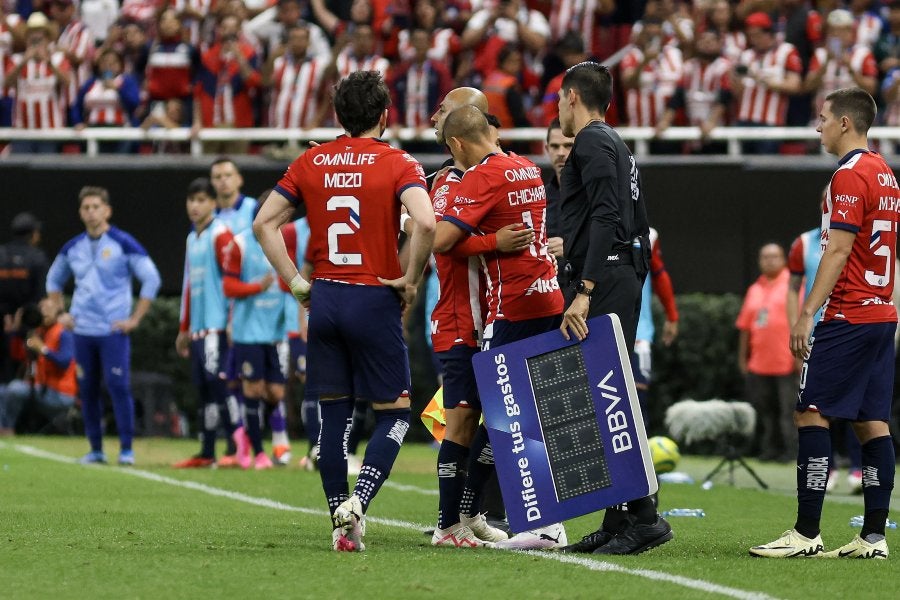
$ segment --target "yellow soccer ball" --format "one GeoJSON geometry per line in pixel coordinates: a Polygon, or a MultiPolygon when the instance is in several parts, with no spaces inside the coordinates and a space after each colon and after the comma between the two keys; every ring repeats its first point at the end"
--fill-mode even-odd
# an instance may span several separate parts
{"type": "Polygon", "coordinates": [[[662,436],[656,436],[649,439],[648,442],[654,467],[657,474],[672,472],[675,469],[680,458],[680,453],[677,445],[672,439],[662,436]]]}

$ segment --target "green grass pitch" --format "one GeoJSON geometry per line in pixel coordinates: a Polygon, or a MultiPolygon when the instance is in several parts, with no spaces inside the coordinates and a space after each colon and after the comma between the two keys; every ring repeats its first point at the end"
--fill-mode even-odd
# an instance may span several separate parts
{"type": "MultiPolygon", "coordinates": [[[[703,490],[698,482],[717,463],[715,458],[684,457],[678,467],[698,480],[696,484],[663,484],[659,508],[703,508],[706,518],[671,518],[676,540],[640,556],[595,559],[590,556],[433,548],[422,531],[436,522],[435,450],[425,445],[405,445],[390,480],[370,507],[365,554],[340,554],[330,551],[330,528],[318,475],[293,466],[265,472],[230,470],[173,470],[169,464],[196,451],[196,441],[140,439],[135,446],[138,463],[132,470],[113,466],[84,467],[72,462],[87,450],[84,439],[23,436],[0,441],[0,598],[180,598],[262,600],[300,598],[453,598],[496,599],[662,598],[891,598],[900,596],[900,554],[885,561],[753,559],[747,555],[748,546],[773,540],[794,523],[794,466],[752,463],[772,488],[763,492],[739,469],[734,487],[719,475],[712,489],[703,490]]],[[[859,530],[849,527],[849,518],[862,512],[862,498],[848,495],[844,471],[836,490],[828,495],[823,518],[823,536],[828,550],[846,542],[859,530]]],[[[565,523],[570,541],[597,526],[597,514],[565,523]]],[[[887,530],[888,546],[900,553],[898,530],[887,530]]],[[[115,460],[117,444],[107,439],[107,454],[115,460]]]]}

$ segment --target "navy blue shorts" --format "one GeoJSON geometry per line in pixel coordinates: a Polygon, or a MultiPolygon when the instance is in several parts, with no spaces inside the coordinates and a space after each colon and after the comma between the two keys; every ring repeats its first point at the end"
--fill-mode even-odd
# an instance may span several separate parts
{"type": "Polygon", "coordinates": [[[307,343],[298,337],[288,337],[290,363],[292,366],[295,374],[305,374],[307,370],[307,343]]]}
{"type": "Polygon", "coordinates": [[[835,320],[817,324],[813,333],[811,353],[802,368],[798,403],[796,407],[797,411],[814,410],[826,417],[847,419],[853,421],[889,421],[891,414],[895,356],[894,343],[895,323],[852,324],[848,322],[835,320]]]}
{"type": "Polygon", "coordinates": [[[410,377],[408,354],[401,323],[401,303],[398,294],[389,287],[343,284],[317,279],[312,290],[309,321],[307,371],[307,392],[317,399],[326,396],[339,397],[348,396],[373,402],[394,402],[398,397],[409,395],[410,377]]]}
{"type": "Polygon", "coordinates": [[[440,362],[443,376],[443,404],[446,409],[451,409],[460,406],[480,411],[481,407],[472,361],[472,357],[478,352],[477,348],[459,344],[444,352],[435,353],[440,362]]]}
{"type": "Polygon", "coordinates": [[[197,339],[192,339],[190,349],[191,371],[193,384],[198,385],[217,379],[224,379],[226,375],[227,360],[229,352],[227,337],[224,332],[212,331],[197,339]]]}
{"type": "Polygon", "coordinates": [[[233,348],[234,359],[239,371],[239,375],[242,380],[253,381],[263,380],[269,383],[285,383],[285,378],[279,356],[277,345],[271,344],[254,344],[234,343],[233,348]]]}
{"type": "Polygon", "coordinates": [[[485,327],[482,349],[486,350],[547,332],[560,327],[562,320],[562,314],[519,321],[497,320],[485,327]]]}

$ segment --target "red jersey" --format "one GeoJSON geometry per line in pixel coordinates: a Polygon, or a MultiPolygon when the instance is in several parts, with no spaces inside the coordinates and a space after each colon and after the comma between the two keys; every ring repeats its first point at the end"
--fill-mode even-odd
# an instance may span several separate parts
{"type": "MultiPolygon", "coordinates": [[[[15,115],[15,127],[25,129],[47,129],[64,127],[67,107],[65,92],[61,83],[48,62],[31,59],[19,75],[14,86],[16,102],[15,115]]],[[[69,64],[63,52],[53,52],[50,59],[60,72],[71,72],[69,64]]],[[[8,60],[6,70],[7,74],[24,60],[24,54],[17,54],[8,60]]]]}
{"type": "Polygon", "coordinates": [[[784,126],[786,118],[788,103],[788,94],[774,91],[750,76],[771,77],[781,81],[790,73],[802,74],[802,65],[800,57],[795,47],[788,43],[781,43],[764,53],[760,53],[753,49],[747,49],[741,55],[739,63],[748,67],[749,76],[744,77],[744,89],[739,101],[738,120],[743,121],[774,126],[784,126]]]}
{"type": "Polygon", "coordinates": [[[522,223],[535,230],[536,240],[531,246],[517,253],[489,252],[481,256],[488,287],[488,325],[496,319],[518,321],[562,314],[564,302],[556,277],[556,270],[549,256],[545,224],[546,208],[546,194],[540,169],[525,157],[491,154],[466,173],[458,187],[453,201],[444,215],[444,219],[471,233],[490,234],[511,223],[522,223]]]}
{"type": "Polygon", "coordinates": [[[623,73],[629,70],[641,68],[637,88],[626,89],[626,103],[629,126],[655,126],[664,113],[667,104],[683,75],[683,57],[681,51],[673,46],[667,46],[662,49],[657,57],[641,67],[644,59],[643,51],[635,47],[625,55],[620,66],[623,73]]]}
{"type": "MultiPolygon", "coordinates": [[[[483,327],[483,317],[487,310],[484,283],[478,256],[456,256],[451,252],[434,254],[440,293],[431,316],[431,329],[432,343],[435,353],[450,350],[454,345],[461,344],[477,348],[483,327]]],[[[435,179],[432,192],[432,201],[437,221],[442,219],[450,201],[454,200],[463,172],[456,169],[450,169],[441,177],[435,179]]]]}
{"type": "Polygon", "coordinates": [[[894,281],[894,253],[897,245],[898,213],[900,209],[900,193],[894,173],[878,153],[862,150],[855,150],[842,160],[841,165],[831,178],[823,204],[823,251],[827,246],[829,229],[840,229],[856,233],[851,253],[843,270],[827,301],[823,320],[844,319],[855,324],[864,323],[897,322],[897,312],[892,300],[894,281]]]}
{"type": "Polygon", "coordinates": [[[340,282],[380,286],[379,278],[398,279],[402,274],[396,250],[400,221],[400,196],[406,189],[416,186],[427,189],[422,166],[410,155],[376,138],[341,137],[336,140],[306,151],[290,165],[275,189],[290,202],[306,204],[310,235],[306,257],[314,266],[313,279],[327,279],[340,282]]]}

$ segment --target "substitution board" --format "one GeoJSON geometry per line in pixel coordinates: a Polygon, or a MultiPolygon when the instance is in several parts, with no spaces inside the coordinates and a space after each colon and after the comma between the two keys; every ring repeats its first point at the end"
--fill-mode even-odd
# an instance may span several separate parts
{"type": "Polygon", "coordinates": [[[569,519],[654,493],[658,488],[633,378],[630,360],[617,315],[605,315],[588,320],[589,334],[583,342],[565,340],[557,330],[478,353],[472,358],[486,425],[489,434],[510,528],[516,533],[569,519]]]}

